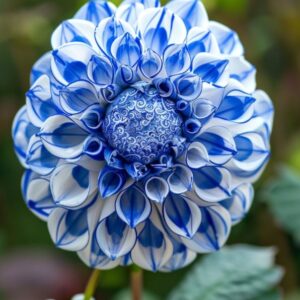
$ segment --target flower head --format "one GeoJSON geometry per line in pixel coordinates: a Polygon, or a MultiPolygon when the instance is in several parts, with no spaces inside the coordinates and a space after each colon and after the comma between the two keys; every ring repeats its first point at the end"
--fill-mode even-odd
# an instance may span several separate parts
{"type": "Polygon", "coordinates": [[[13,135],[16,153],[26,170],[22,183],[23,194],[27,205],[36,215],[47,222],[50,234],[57,247],[76,252],[85,263],[94,268],[106,269],[133,263],[152,271],[171,271],[185,266],[193,261],[197,254],[219,250],[228,238],[231,227],[242,219],[249,209],[253,198],[252,184],[260,175],[270,156],[269,140],[272,127],[273,109],[271,101],[264,92],[256,90],[254,67],[245,60],[243,47],[236,33],[219,23],[209,21],[203,4],[197,0],[174,0],[162,8],[157,0],[125,1],[117,8],[110,2],[94,0],[83,6],[74,18],[63,22],[52,34],[52,51],[46,54],[34,65],[31,75],[31,87],[27,94],[26,104],[16,116],[13,127],[13,135]]]}

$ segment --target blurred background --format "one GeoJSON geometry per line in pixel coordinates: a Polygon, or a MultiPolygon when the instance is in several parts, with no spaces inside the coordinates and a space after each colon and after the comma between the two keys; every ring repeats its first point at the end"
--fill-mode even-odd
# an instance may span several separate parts
{"type": "MultiPolygon", "coordinates": [[[[264,88],[274,101],[276,112],[275,124],[272,140],[272,159],[262,179],[256,185],[256,198],[250,213],[244,221],[233,229],[229,244],[241,243],[262,246],[274,246],[277,250],[277,263],[285,269],[285,275],[279,286],[286,300],[300,300],[300,0],[203,0],[211,18],[221,22],[236,30],[245,46],[247,59],[257,66],[258,72],[258,87],[264,88]]],[[[54,248],[45,225],[29,212],[23,202],[19,188],[21,176],[23,171],[12,150],[11,132],[11,123],[16,112],[25,103],[24,94],[29,87],[29,73],[32,65],[42,54],[50,49],[50,34],[62,20],[70,18],[85,1],[71,0],[0,0],[0,201],[0,299],[9,300],[35,300],[51,298],[58,300],[67,300],[72,295],[83,290],[90,271],[74,255],[54,248]]],[[[128,285],[128,271],[125,267],[102,273],[99,291],[96,299],[112,299],[128,285]]],[[[163,300],[169,292],[188,272],[188,268],[171,274],[145,274],[145,288],[163,300]]],[[[118,298],[123,300],[126,296],[118,298]]]]}

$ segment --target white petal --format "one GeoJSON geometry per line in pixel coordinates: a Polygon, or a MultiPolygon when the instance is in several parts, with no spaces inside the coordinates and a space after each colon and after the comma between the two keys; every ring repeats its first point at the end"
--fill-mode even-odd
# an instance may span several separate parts
{"type": "Polygon", "coordinates": [[[197,169],[203,167],[208,164],[209,158],[209,157],[206,149],[204,145],[198,142],[194,142],[190,144],[186,152],[186,163],[189,167],[193,169],[197,169]]]}
{"type": "Polygon", "coordinates": [[[34,83],[40,76],[45,75],[51,76],[51,58],[52,56],[51,51],[50,51],[45,54],[33,65],[30,76],[30,85],[33,85],[34,83]]]}
{"type": "Polygon", "coordinates": [[[205,207],[201,208],[202,214],[202,222],[197,233],[196,233],[192,239],[188,239],[182,238],[182,242],[190,249],[199,253],[206,253],[213,252],[218,250],[224,245],[228,238],[230,232],[231,226],[231,220],[230,215],[227,210],[220,205],[211,205],[213,206],[205,207]]]}
{"type": "Polygon", "coordinates": [[[89,233],[87,221],[87,210],[83,209],[74,211],[68,210],[61,208],[56,208],[51,214],[48,221],[48,229],[51,237],[56,246],[63,249],[71,251],[79,251],[86,247],[88,243],[89,239],[89,233]]]}
{"type": "Polygon", "coordinates": [[[169,186],[165,179],[164,179],[160,177],[152,177],[146,182],[145,189],[146,193],[149,198],[150,199],[156,202],[161,203],[162,203],[168,194],[169,192],[169,186]]]}
{"type": "Polygon", "coordinates": [[[147,219],[151,212],[151,204],[142,191],[133,185],[121,193],[118,197],[116,203],[116,211],[119,217],[128,225],[132,228],[136,227],[139,224],[147,219]]]}
{"type": "Polygon", "coordinates": [[[161,222],[161,219],[158,212],[156,208],[154,207],[151,215],[144,223],[139,225],[137,229],[138,233],[137,241],[131,253],[131,255],[133,262],[144,269],[148,270],[155,271],[159,270],[171,257],[173,253],[173,246],[166,233],[161,222]]]}
{"type": "Polygon", "coordinates": [[[197,231],[200,225],[201,221],[201,212],[198,206],[192,201],[187,198],[180,195],[170,194],[166,199],[163,206],[163,212],[164,218],[168,227],[177,235],[182,236],[188,238],[192,238],[197,231]]]}
{"type": "Polygon", "coordinates": [[[75,14],[74,19],[80,19],[87,20],[91,22],[96,25],[102,20],[113,15],[114,14],[116,10],[116,6],[112,2],[101,0],[92,0],[94,1],[90,1],[83,6],[82,6],[80,10],[75,14]]]}
{"type": "Polygon", "coordinates": [[[234,189],[232,193],[232,198],[221,202],[221,206],[222,205],[229,211],[233,225],[239,223],[245,216],[249,210],[251,206],[253,200],[254,194],[254,189],[252,185],[250,184],[243,184],[234,189]]]}
{"type": "Polygon", "coordinates": [[[216,39],[209,30],[206,29],[202,27],[192,27],[188,32],[187,39],[186,43],[190,54],[193,59],[198,53],[203,52],[214,54],[220,54],[220,52],[218,44],[216,39]]]}
{"type": "Polygon", "coordinates": [[[179,44],[183,43],[186,37],[186,30],[185,26],[183,22],[178,16],[174,14],[169,10],[165,8],[151,8],[142,12],[139,17],[138,22],[138,26],[140,34],[143,39],[145,43],[146,47],[151,49],[161,56],[166,47],[170,44],[179,44]]]}
{"type": "Polygon", "coordinates": [[[136,241],[136,233],[135,229],[130,228],[126,223],[119,218],[116,212],[114,212],[106,218],[101,221],[98,225],[96,231],[96,235],[97,241],[100,247],[105,254],[113,260],[129,253],[133,247],[136,241]]]}
{"type": "Polygon", "coordinates": [[[184,22],[188,30],[196,26],[207,28],[209,23],[208,22],[208,16],[205,8],[202,2],[198,0],[174,0],[169,2],[166,6],[169,9],[178,15],[184,22]]]}
{"type": "Polygon", "coordinates": [[[65,44],[72,42],[81,42],[86,44],[90,46],[95,49],[97,49],[97,45],[94,38],[95,25],[88,21],[76,19],[71,19],[63,22],[54,32],[51,39],[52,49],[56,49],[65,44]]]}
{"type": "Polygon", "coordinates": [[[92,57],[99,55],[93,49],[86,44],[75,42],[73,43],[65,44],[56,50],[55,49],[52,53],[51,68],[53,75],[57,81],[64,85],[80,80],[87,80],[87,66],[92,57]]]}
{"type": "Polygon", "coordinates": [[[185,192],[191,189],[192,187],[193,178],[193,174],[191,170],[187,167],[183,165],[176,165],[175,164],[173,173],[168,177],[168,182],[170,189],[171,192],[176,194],[180,194],[185,192]]]}
{"type": "Polygon", "coordinates": [[[243,86],[245,91],[249,93],[253,93],[255,91],[256,87],[256,70],[254,66],[252,65],[247,61],[246,61],[244,57],[232,57],[234,58],[230,58],[230,62],[228,68],[229,74],[230,72],[230,77],[240,82],[243,86]]]}
{"type": "Polygon", "coordinates": [[[164,66],[168,76],[176,75],[184,73],[190,68],[191,64],[191,59],[189,54],[188,49],[185,44],[170,44],[164,51],[164,66]]]}
{"type": "Polygon", "coordinates": [[[264,122],[267,126],[269,133],[271,133],[273,125],[274,113],[274,107],[272,102],[270,98],[265,92],[261,90],[257,90],[253,95],[257,99],[254,105],[254,117],[263,119],[264,122]]]}
{"type": "Polygon", "coordinates": [[[13,123],[12,129],[12,133],[14,145],[14,149],[17,156],[21,164],[25,167],[27,167],[26,162],[26,158],[28,149],[28,145],[31,138],[34,135],[40,130],[36,127],[29,121],[26,106],[23,106],[18,112],[15,117],[13,123]]]}
{"type": "Polygon", "coordinates": [[[185,245],[178,241],[173,238],[171,239],[173,246],[173,254],[172,256],[160,270],[160,271],[167,272],[171,272],[184,267],[190,264],[195,260],[197,256],[195,252],[188,249],[185,245]]]}
{"type": "Polygon", "coordinates": [[[136,2],[132,3],[122,2],[118,8],[116,12],[116,17],[123,20],[127,22],[135,29],[136,29],[137,25],[138,16],[141,14],[144,9],[144,5],[142,3],[136,2]]]}
{"type": "Polygon", "coordinates": [[[77,125],[70,119],[66,117],[61,115],[57,115],[49,118],[47,120],[43,125],[39,134],[41,138],[44,145],[49,152],[58,157],[63,158],[73,158],[78,157],[82,153],[83,149],[84,142],[88,135],[88,133],[82,129],[77,125]]]}
{"type": "Polygon", "coordinates": [[[196,140],[201,143],[205,146],[209,156],[209,160],[213,163],[219,165],[224,164],[230,160],[237,152],[235,142],[232,133],[224,127],[220,127],[214,126],[216,127],[211,127],[202,132],[197,138],[196,140]]]}
{"type": "Polygon", "coordinates": [[[54,171],[51,176],[51,189],[53,197],[55,202],[60,205],[68,208],[73,209],[77,208],[83,205],[87,205],[92,199],[97,189],[97,173],[92,172],[80,166],[73,164],[65,164],[58,167],[54,171]]]}
{"type": "Polygon", "coordinates": [[[62,108],[65,112],[69,114],[73,114],[80,113],[86,110],[90,106],[94,104],[99,104],[99,100],[96,89],[94,85],[87,81],[76,81],[67,86],[60,91],[60,104],[62,108]]]}
{"type": "Polygon", "coordinates": [[[58,114],[58,110],[52,101],[51,89],[50,84],[50,78],[46,75],[42,75],[36,80],[34,84],[26,94],[26,104],[28,116],[31,122],[37,127],[41,127],[46,119],[53,115],[58,114]]]}
{"type": "Polygon", "coordinates": [[[228,69],[229,59],[223,58],[222,56],[209,54],[210,53],[198,53],[193,60],[193,72],[199,76],[200,76],[203,81],[215,84],[222,87],[227,85],[229,80],[229,75],[228,69]]]}
{"type": "Polygon", "coordinates": [[[32,212],[42,220],[47,221],[49,216],[54,208],[56,207],[56,204],[54,203],[50,188],[49,180],[42,178],[37,178],[28,182],[26,189],[25,200],[28,207],[32,212]]]}
{"type": "Polygon", "coordinates": [[[206,201],[211,202],[217,202],[231,197],[232,186],[231,185],[231,174],[227,170],[223,168],[219,168],[212,166],[207,166],[209,167],[204,167],[193,171],[194,179],[194,187],[195,191],[200,198],[206,201]]]}
{"type": "Polygon", "coordinates": [[[135,33],[133,29],[130,25],[130,24],[124,21],[113,16],[113,17],[108,18],[101,21],[97,27],[95,33],[95,38],[97,42],[98,45],[102,51],[108,55],[111,55],[111,47],[114,40],[126,33],[128,33],[135,37],[135,33]]]}
{"type": "Polygon", "coordinates": [[[244,50],[242,45],[237,34],[229,28],[225,26],[224,25],[214,21],[211,21],[209,25],[210,29],[216,38],[218,42],[220,49],[223,54],[229,54],[235,56],[240,56],[244,54],[244,50]]]}
{"type": "Polygon", "coordinates": [[[60,159],[54,156],[46,149],[41,140],[38,136],[33,136],[30,140],[26,159],[26,163],[30,169],[37,173],[45,176],[50,174],[54,169],[57,165],[60,159]]]}

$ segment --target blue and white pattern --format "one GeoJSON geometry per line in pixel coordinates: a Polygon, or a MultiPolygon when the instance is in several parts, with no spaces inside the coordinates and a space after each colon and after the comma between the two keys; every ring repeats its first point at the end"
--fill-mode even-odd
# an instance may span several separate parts
{"type": "Polygon", "coordinates": [[[100,0],[91,0],[76,13],[74,18],[63,22],[52,35],[52,51],[46,54],[34,65],[31,75],[31,87],[26,96],[26,104],[16,115],[12,132],[17,156],[26,170],[22,182],[22,192],[28,208],[48,224],[50,235],[56,246],[69,251],[76,251],[81,259],[92,268],[107,269],[132,263],[151,271],[170,271],[184,267],[193,261],[198,253],[205,253],[219,250],[227,240],[231,227],[246,215],[253,199],[253,182],[258,179],[270,157],[270,135],[272,130],[273,112],[272,102],[264,92],[256,90],[255,69],[244,57],[244,49],[236,33],[222,24],[209,21],[204,5],[198,0],[174,0],[162,8],[157,0],[126,0],[117,9],[113,3],[100,0]]]}

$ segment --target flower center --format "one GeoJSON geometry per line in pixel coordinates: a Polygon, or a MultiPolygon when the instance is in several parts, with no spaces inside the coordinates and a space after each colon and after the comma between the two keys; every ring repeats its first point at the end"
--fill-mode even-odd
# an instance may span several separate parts
{"type": "Polygon", "coordinates": [[[175,109],[175,105],[172,101],[160,97],[154,87],[149,86],[139,89],[132,87],[127,89],[117,96],[107,110],[102,129],[107,141],[112,148],[116,149],[119,155],[129,162],[138,162],[144,164],[149,164],[160,158],[164,154],[168,154],[175,141],[181,137],[181,129],[182,119],[175,109]]]}

